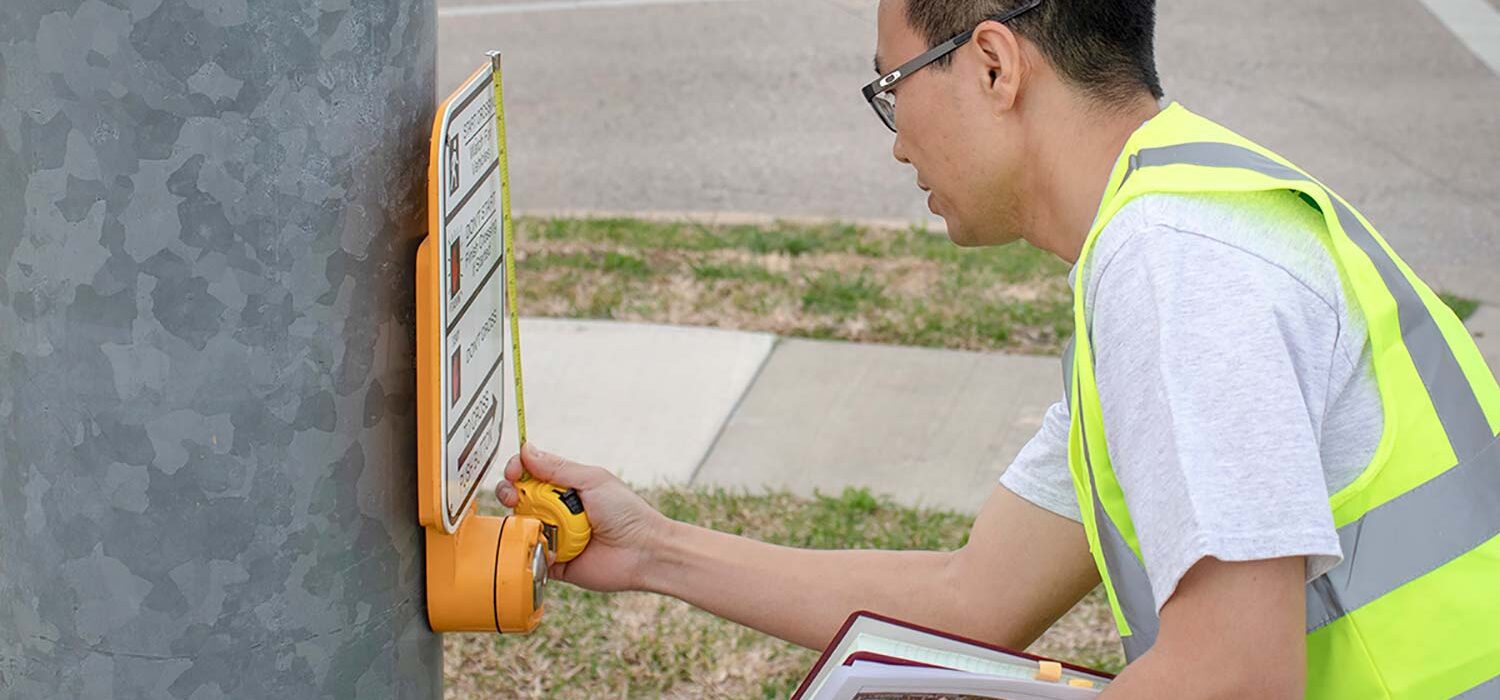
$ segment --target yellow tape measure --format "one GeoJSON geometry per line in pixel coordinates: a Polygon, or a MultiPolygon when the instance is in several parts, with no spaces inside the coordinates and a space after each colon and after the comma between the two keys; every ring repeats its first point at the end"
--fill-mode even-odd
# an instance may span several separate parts
{"type": "Polygon", "coordinates": [[[502,88],[501,61],[499,52],[488,52],[491,60],[499,153],[499,171],[501,179],[501,199],[506,295],[509,318],[511,347],[519,444],[526,443],[526,430],[519,337],[519,322],[514,244],[514,231],[511,220],[510,197],[510,183],[508,173],[508,159],[502,88]]]}
{"type": "MultiPolygon", "coordinates": [[[[535,479],[524,470],[516,486],[519,499],[515,511],[519,515],[534,516],[543,523],[543,531],[558,562],[567,562],[582,552],[591,537],[591,527],[579,496],[573,488],[564,489],[535,479]]],[[[527,439],[522,378],[514,232],[511,219],[510,195],[500,52],[488,52],[491,61],[499,152],[499,171],[501,179],[501,215],[507,301],[517,417],[518,445],[524,445],[527,439]]]]}

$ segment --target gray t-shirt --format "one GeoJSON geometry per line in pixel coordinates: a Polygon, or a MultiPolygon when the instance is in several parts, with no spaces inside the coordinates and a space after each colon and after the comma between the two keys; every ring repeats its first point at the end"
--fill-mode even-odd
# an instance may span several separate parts
{"type": "MultiPolygon", "coordinates": [[[[1383,419],[1364,320],[1330,258],[1320,214],[1288,192],[1223,195],[1145,195],[1124,206],[1099,236],[1086,289],[1106,444],[1137,533],[1158,611],[1191,566],[1206,556],[1233,562],[1306,555],[1309,581],[1335,566],[1342,558],[1328,503],[1329,495],[1353,482],[1372,457],[1381,435],[1383,419]]],[[[1067,465],[1069,409],[1064,400],[1049,408],[1041,427],[999,480],[1005,487],[1039,506],[1078,521],[1079,512],[1067,465]]]]}

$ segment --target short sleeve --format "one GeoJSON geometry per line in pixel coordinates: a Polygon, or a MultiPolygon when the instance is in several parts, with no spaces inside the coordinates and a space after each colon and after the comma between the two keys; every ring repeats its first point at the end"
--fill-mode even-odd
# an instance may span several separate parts
{"type": "Polygon", "coordinates": [[[1330,512],[1319,443],[1338,328],[1337,314],[1327,302],[1275,264],[1226,242],[1169,227],[1156,226],[1129,232],[1095,274],[1089,291],[1095,366],[1108,451],[1134,525],[1159,610],[1188,569],[1204,557],[1240,562],[1292,556],[1307,556],[1309,580],[1335,566],[1342,556],[1330,512]]]}
{"type": "Polygon", "coordinates": [[[1031,503],[1074,521],[1080,521],[1080,513],[1068,466],[1068,440],[1070,416],[1066,402],[1058,401],[1046,411],[1040,429],[1026,444],[1002,475],[1000,481],[1001,485],[1031,503]]]}

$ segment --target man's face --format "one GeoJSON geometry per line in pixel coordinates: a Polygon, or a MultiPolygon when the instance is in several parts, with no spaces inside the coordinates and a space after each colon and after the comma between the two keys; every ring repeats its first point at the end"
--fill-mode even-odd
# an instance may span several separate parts
{"type": "MultiPolygon", "coordinates": [[[[1019,239],[1018,202],[1019,144],[1014,127],[1006,128],[986,94],[990,71],[970,51],[973,45],[965,45],[953,53],[951,66],[928,65],[895,86],[897,130],[892,153],[897,160],[914,166],[918,186],[929,192],[929,208],[946,221],[950,239],[962,246],[997,245],[1019,239]]],[[[904,0],[881,0],[878,13],[877,64],[882,74],[930,49],[929,42],[908,24],[904,0]]]]}

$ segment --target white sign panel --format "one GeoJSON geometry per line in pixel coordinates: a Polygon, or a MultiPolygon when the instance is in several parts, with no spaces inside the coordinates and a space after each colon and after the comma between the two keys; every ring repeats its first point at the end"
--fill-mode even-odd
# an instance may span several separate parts
{"type": "Polygon", "coordinates": [[[474,497],[483,476],[496,460],[499,448],[504,404],[502,366],[505,326],[499,167],[493,82],[489,71],[481,71],[449,102],[442,122],[439,194],[441,199],[442,224],[438,233],[442,254],[442,384],[443,468],[442,491],[445,526],[454,527],[474,497]]]}

